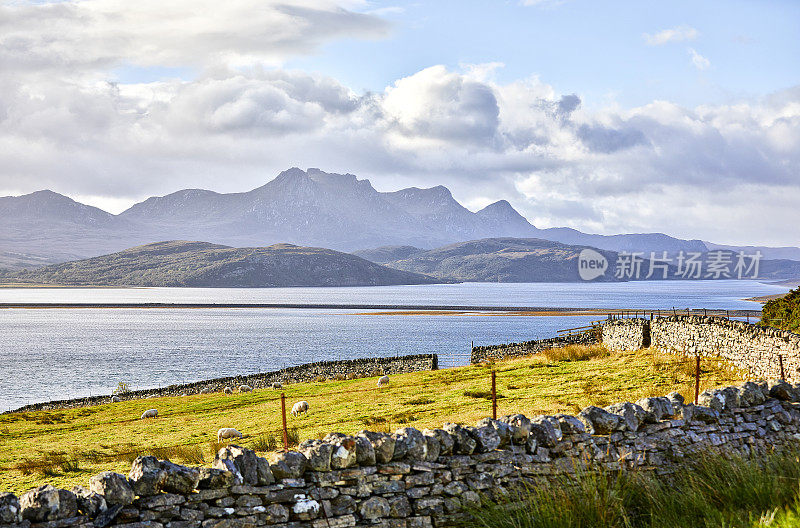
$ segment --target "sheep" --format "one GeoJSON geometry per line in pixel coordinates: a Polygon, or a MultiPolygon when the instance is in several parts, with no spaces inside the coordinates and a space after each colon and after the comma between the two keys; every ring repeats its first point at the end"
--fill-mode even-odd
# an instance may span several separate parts
{"type": "Polygon", "coordinates": [[[307,401],[299,401],[293,405],[291,412],[292,416],[297,416],[300,414],[305,413],[307,414],[309,409],[309,405],[307,401]]]}
{"type": "Polygon", "coordinates": [[[271,383],[271,388],[274,389],[279,389],[283,386],[281,382],[276,382],[278,381],[271,383]]]}
{"type": "Polygon", "coordinates": [[[377,382],[377,386],[380,387],[384,385],[388,385],[389,383],[389,378],[387,375],[383,375],[385,376],[380,377],[377,382]]]}
{"type": "Polygon", "coordinates": [[[228,394],[233,394],[233,390],[229,387],[225,387],[223,390],[223,393],[228,394]]]}
{"type": "Polygon", "coordinates": [[[115,395],[111,397],[111,403],[115,403],[123,401],[121,399],[121,398],[115,395]]]}
{"type": "Polygon", "coordinates": [[[148,409],[141,415],[141,419],[151,418],[155,418],[159,415],[157,409],[148,409]]]}
{"type": "Polygon", "coordinates": [[[199,391],[199,394],[207,394],[211,393],[211,389],[207,387],[205,387],[199,391]]]}
{"type": "Polygon", "coordinates": [[[243,438],[243,434],[234,428],[220,428],[217,433],[217,443],[222,443],[223,439],[243,438]]]}
{"type": "Polygon", "coordinates": [[[253,388],[249,385],[244,384],[239,386],[239,391],[240,393],[251,392],[253,391],[253,388]]]}

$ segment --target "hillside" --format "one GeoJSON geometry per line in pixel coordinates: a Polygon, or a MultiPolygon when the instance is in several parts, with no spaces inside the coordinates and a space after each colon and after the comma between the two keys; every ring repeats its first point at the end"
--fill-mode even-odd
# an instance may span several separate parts
{"type": "Polygon", "coordinates": [[[800,286],[784,296],[776,299],[770,300],[764,304],[762,311],[761,325],[775,327],[791,331],[791,332],[800,333],[800,286]]]}
{"type": "Polygon", "coordinates": [[[433,283],[438,281],[426,276],[385,267],[355,256],[326,249],[294,246],[285,244],[256,248],[235,248],[202,242],[170,241],[136,247],[120,252],[89,259],[47,266],[39,269],[7,273],[1,278],[6,282],[21,282],[39,284],[117,286],[259,287],[322,286],[366,286],[433,283]]]}
{"type": "MultiPolygon", "coordinates": [[[[18,492],[47,482],[68,489],[75,484],[86,485],[89,477],[104,469],[127,473],[135,455],[149,453],[183,464],[209,464],[218,449],[215,433],[222,424],[239,429],[245,437],[237,443],[263,453],[273,451],[280,445],[281,402],[280,391],[258,389],[249,393],[195,395],[135,400],[78,409],[2,414],[0,420],[4,442],[0,442],[0,490],[18,492]],[[137,419],[145,409],[158,408],[160,418],[150,421],[137,419]]],[[[391,431],[404,425],[417,428],[440,427],[445,422],[472,423],[491,414],[489,366],[475,365],[457,368],[393,375],[389,388],[376,388],[376,378],[289,384],[283,388],[288,404],[304,399],[310,403],[310,413],[298,417],[288,416],[290,432],[296,440],[314,439],[335,430],[349,435],[361,430],[391,431]]],[[[521,413],[531,416],[539,414],[575,413],[587,405],[604,406],[617,401],[632,401],[655,394],[663,395],[675,390],[691,398],[693,381],[688,361],[675,355],[660,355],[651,350],[605,354],[595,348],[573,360],[568,354],[543,354],[502,362],[497,375],[498,415],[521,413]]],[[[725,362],[704,361],[701,390],[727,384],[738,379],[738,372],[729,370],[725,362]]]]}
{"type": "Polygon", "coordinates": [[[373,262],[380,264],[384,264],[409,258],[417,254],[425,252],[426,250],[412,246],[382,246],[377,248],[353,251],[352,254],[373,262]]]}
{"type": "MultiPolygon", "coordinates": [[[[577,259],[583,247],[567,245],[539,239],[499,238],[490,238],[448,245],[440,248],[415,254],[407,258],[387,263],[387,265],[398,269],[431,275],[438,278],[472,282],[570,282],[579,281],[577,259]]],[[[617,255],[609,252],[603,252],[612,267],[617,255]]],[[[596,280],[615,280],[610,270],[605,276],[596,280]]]]}

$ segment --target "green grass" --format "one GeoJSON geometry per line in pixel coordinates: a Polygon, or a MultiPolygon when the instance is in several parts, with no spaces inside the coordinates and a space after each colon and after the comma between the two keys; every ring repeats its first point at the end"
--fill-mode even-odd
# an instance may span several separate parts
{"type": "Polygon", "coordinates": [[[674,475],[657,477],[650,473],[631,473],[579,472],[573,477],[564,475],[548,483],[533,487],[511,496],[502,503],[487,502],[472,512],[472,518],[463,525],[475,528],[570,528],[576,527],[613,528],[785,528],[800,526],[800,461],[797,450],[781,453],[773,453],[757,459],[727,458],[709,453],[689,460],[674,475]]]}
{"type": "Polygon", "coordinates": [[[759,324],[763,326],[770,326],[794,332],[800,332],[800,286],[790,292],[782,298],[771,300],[764,304],[762,311],[762,317],[759,324]]]}
{"type": "MultiPolygon", "coordinates": [[[[235,395],[214,394],[129,401],[79,409],[0,415],[0,490],[20,492],[45,482],[68,488],[75,484],[86,484],[90,476],[105,469],[126,473],[136,454],[152,454],[183,464],[210,464],[217,449],[216,432],[219,427],[236,427],[245,437],[235,442],[265,454],[282,446],[280,392],[266,389],[235,395]],[[142,411],[157,407],[159,418],[139,420],[142,411]]],[[[419,428],[438,427],[447,422],[473,423],[491,414],[491,400],[486,398],[491,386],[491,366],[483,365],[391,376],[390,386],[376,387],[376,377],[285,385],[288,411],[298,399],[310,402],[310,413],[298,417],[288,416],[291,444],[336,431],[351,434],[363,429],[389,432],[406,425],[419,428]]],[[[542,355],[496,363],[499,415],[521,413],[528,415],[576,412],[588,405],[599,405],[680,391],[688,398],[693,392],[690,360],[648,350],[610,354],[598,349],[590,352],[573,351],[559,361],[542,355]]],[[[704,362],[703,389],[729,384],[742,378],[719,362],[704,362]]]]}

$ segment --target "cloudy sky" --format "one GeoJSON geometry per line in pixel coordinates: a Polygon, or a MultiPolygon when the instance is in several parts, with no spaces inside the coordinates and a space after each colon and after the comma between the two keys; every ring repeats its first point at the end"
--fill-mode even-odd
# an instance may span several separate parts
{"type": "Polygon", "coordinates": [[[229,193],[258,187],[291,165],[358,174],[380,190],[445,184],[463,204],[473,209],[506,198],[538,227],[567,226],[599,233],[662,231],[680,237],[741,244],[800,245],[800,2],[719,0],[665,2],[569,0],[390,2],[358,0],[102,0],[48,1],[0,0],[0,196],[49,188],[116,213],[144,197],[195,186],[229,193]]]}

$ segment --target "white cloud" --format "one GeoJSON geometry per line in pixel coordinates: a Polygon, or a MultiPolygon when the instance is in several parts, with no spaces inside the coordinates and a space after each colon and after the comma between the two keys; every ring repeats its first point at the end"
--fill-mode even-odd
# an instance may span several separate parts
{"type": "MultiPolygon", "coordinates": [[[[108,20],[111,30],[96,21],[103,19],[83,1],[62,4],[0,8],[0,64],[5,68],[0,82],[0,190],[25,193],[45,187],[119,209],[124,202],[194,186],[229,192],[257,187],[288,166],[311,166],[368,177],[384,191],[401,185],[449,185],[457,197],[474,206],[505,197],[539,226],[567,226],[601,232],[669,230],[670,234],[729,242],[796,244],[796,203],[800,202],[800,87],[738,104],[686,108],[664,100],[628,110],[612,106],[595,112],[582,108],[580,94],[562,93],[536,77],[499,84],[491,73],[498,64],[464,66],[458,72],[437,64],[395,81],[380,93],[357,93],[332,78],[266,66],[312,49],[341,32],[340,23],[352,24],[355,36],[376,36],[386,29],[381,22],[326,3],[295,3],[291,10],[271,1],[246,21],[234,4],[216,7],[226,37],[205,39],[215,28],[210,15],[196,15],[179,25],[177,3],[156,22],[148,0],[120,15],[137,23],[108,20]],[[132,84],[108,83],[108,69],[125,63],[181,65],[204,57],[196,78],[132,84]],[[77,12],[86,20],[85,31],[78,31],[77,12]],[[183,28],[183,35],[158,34],[183,28]],[[294,17],[287,28],[281,23],[285,16],[294,17]],[[240,67],[252,59],[260,65],[240,67]]],[[[98,0],[98,6],[111,6],[111,0],[98,0]]]]}
{"type": "Polygon", "coordinates": [[[699,33],[695,28],[684,25],[668,29],[665,29],[656,33],[652,34],[645,33],[642,35],[648,45],[653,46],[658,46],[673,42],[691,41],[697,38],[699,33]]]}
{"type": "Polygon", "coordinates": [[[691,58],[692,64],[699,70],[704,70],[710,67],[710,61],[705,57],[699,54],[696,50],[692,48],[688,48],[688,52],[691,58]]]}

